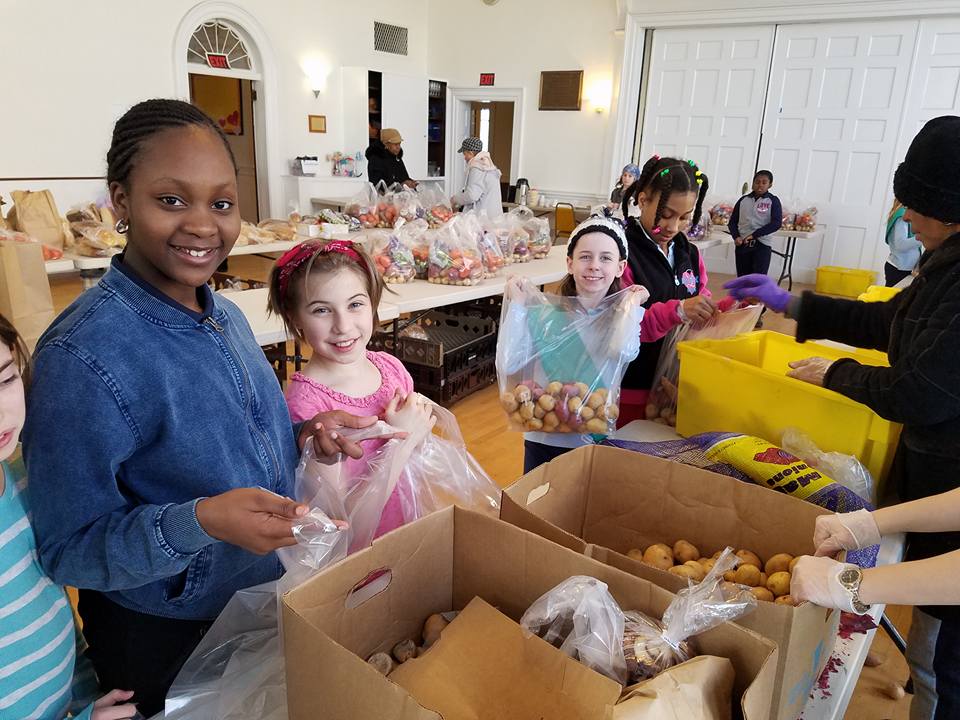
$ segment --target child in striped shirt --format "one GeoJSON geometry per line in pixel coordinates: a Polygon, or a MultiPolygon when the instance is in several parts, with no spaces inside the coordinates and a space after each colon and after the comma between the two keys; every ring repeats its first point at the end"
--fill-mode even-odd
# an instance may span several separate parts
{"type": "Polygon", "coordinates": [[[70,716],[90,720],[122,720],[136,716],[136,707],[128,702],[133,693],[115,690],[93,702],[98,692],[97,682],[92,666],[82,653],[84,644],[64,589],[53,584],[45,575],[39,564],[25,496],[26,476],[18,451],[18,440],[25,416],[25,387],[28,370],[28,355],[14,328],[0,315],[0,718],[56,720],[70,716]]]}

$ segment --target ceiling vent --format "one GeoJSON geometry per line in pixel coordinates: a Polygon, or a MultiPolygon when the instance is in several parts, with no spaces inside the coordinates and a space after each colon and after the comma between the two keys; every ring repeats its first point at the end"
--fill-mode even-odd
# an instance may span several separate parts
{"type": "Polygon", "coordinates": [[[377,51],[407,56],[408,54],[408,29],[404,27],[378,22],[375,21],[374,26],[375,41],[374,48],[377,51]]]}

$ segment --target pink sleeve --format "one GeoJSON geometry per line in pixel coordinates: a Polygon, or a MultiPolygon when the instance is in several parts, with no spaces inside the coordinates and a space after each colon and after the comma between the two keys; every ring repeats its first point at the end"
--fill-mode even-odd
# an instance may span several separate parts
{"type": "Polygon", "coordinates": [[[329,402],[325,402],[325,396],[312,388],[308,383],[293,379],[289,382],[285,397],[292,421],[296,423],[311,419],[318,413],[335,409],[329,402]]]}
{"type": "Polygon", "coordinates": [[[707,286],[708,286],[708,277],[707,272],[702,254],[699,254],[699,266],[700,290],[699,294],[708,297],[712,297],[712,294],[707,286]]]}
{"type": "Polygon", "coordinates": [[[627,265],[621,278],[621,287],[626,288],[630,287],[636,284],[629,265],[627,265]]]}
{"type": "Polygon", "coordinates": [[[662,338],[681,322],[677,312],[677,307],[681,301],[674,299],[669,301],[652,304],[646,311],[641,322],[640,339],[642,343],[654,342],[662,338]]]}

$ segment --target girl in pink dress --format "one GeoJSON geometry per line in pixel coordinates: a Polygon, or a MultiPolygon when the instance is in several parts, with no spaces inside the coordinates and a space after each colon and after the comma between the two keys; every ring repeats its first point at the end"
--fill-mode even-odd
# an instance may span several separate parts
{"type": "MultiPolygon", "coordinates": [[[[290,332],[312,347],[313,354],[305,368],[291,377],[285,396],[294,422],[309,420],[322,411],[342,410],[354,415],[376,416],[402,431],[418,435],[430,424],[431,410],[425,399],[413,391],[412,378],[398,359],[387,353],[368,351],[366,347],[378,323],[377,311],[384,284],[371,259],[359,246],[349,241],[310,241],[291,249],[278,260],[271,274],[269,310],[282,318],[290,332]]],[[[404,521],[398,494],[394,489],[382,513],[376,537],[402,525],[404,521]]],[[[367,459],[345,458],[349,477],[359,477],[366,471],[367,459]]],[[[368,455],[384,444],[385,440],[364,441],[364,451],[368,455]]]]}

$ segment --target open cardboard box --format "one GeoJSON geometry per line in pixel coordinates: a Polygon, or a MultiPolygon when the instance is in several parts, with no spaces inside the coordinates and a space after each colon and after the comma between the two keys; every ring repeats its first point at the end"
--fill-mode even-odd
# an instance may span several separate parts
{"type": "MultiPolygon", "coordinates": [[[[828,511],[792,497],[708,471],[617,448],[591,446],[575,450],[527,474],[503,492],[500,518],[566,547],[674,591],[686,586],[686,580],[625,557],[628,550],[662,542],[670,545],[682,538],[694,544],[705,557],[727,546],[754,551],[765,560],[775,553],[812,554],[815,519],[828,511]]],[[[799,715],[836,642],[840,614],[806,603],[796,607],[760,602],[756,611],[736,621],[779,644],[779,659],[771,717],[792,720],[799,715]]]]}
{"type": "MultiPolygon", "coordinates": [[[[388,534],[366,549],[329,568],[282,597],[282,619],[290,720],[325,719],[390,718],[394,720],[436,720],[443,716],[431,709],[428,697],[414,695],[367,664],[364,659],[376,651],[389,651],[396,641],[419,637],[424,619],[433,613],[476,608],[475,597],[487,602],[491,637],[511,631],[502,624],[508,617],[511,627],[538,597],[572,575],[588,575],[604,581],[623,608],[641,610],[659,618],[675,596],[655,585],[500,521],[452,506],[388,534]]],[[[477,693],[477,687],[464,687],[473,678],[486,689],[484,697],[546,697],[575,713],[563,717],[612,718],[621,686],[573,661],[536,638],[524,638],[531,645],[524,664],[541,668],[541,676],[553,683],[531,684],[529,677],[506,672],[495,687],[485,665],[464,654],[460,659],[463,669],[476,668],[476,673],[460,672],[458,686],[434,686],[430,694],[477,693]],[[544,662],[555,671],[543,673],[544,662]]],[[[701,654],[729,658],[734,671],[734,714],[752,720],[768,718],[776,665],[775,644],[737,625],[728,622],[695,638],[701,654]]],[[[538,720],[545,716],[526,700],[509,718],[538,720]]],[[[412,663],[428,660],[448,639],[445,633],[437,645],[412,663]]],[[[461,720],[452,713],[445,720],[461,720]]]]}

